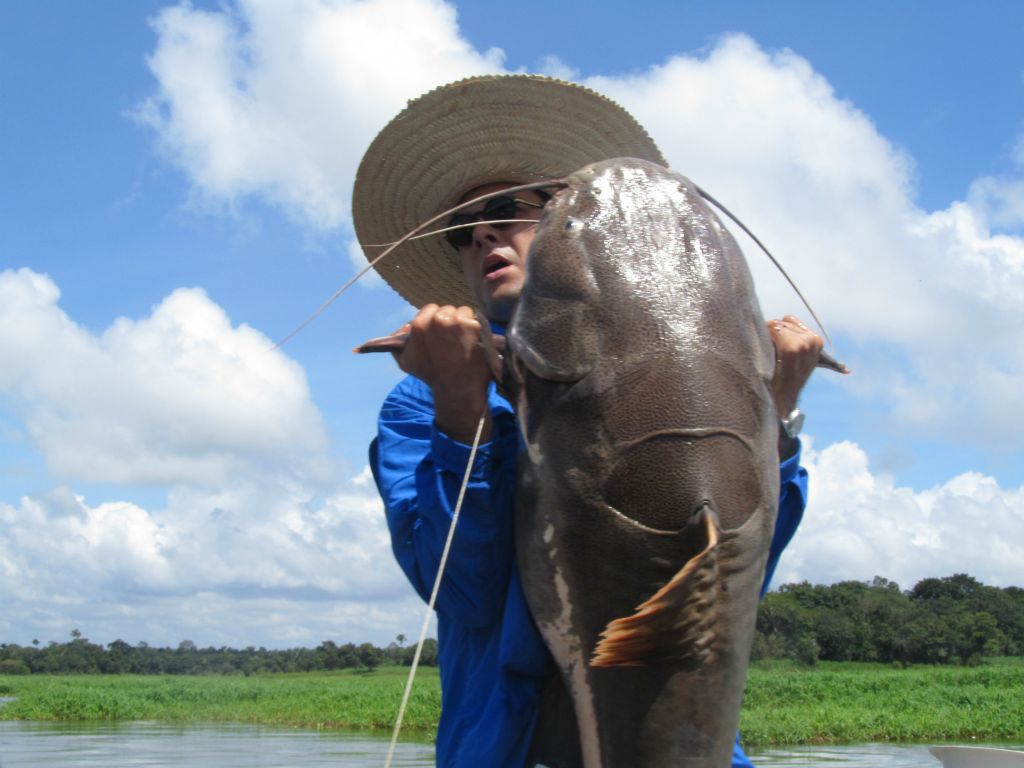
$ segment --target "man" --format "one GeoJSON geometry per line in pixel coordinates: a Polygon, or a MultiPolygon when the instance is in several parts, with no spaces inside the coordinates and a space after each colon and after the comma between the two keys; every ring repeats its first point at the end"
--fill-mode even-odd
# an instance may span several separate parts
{"type": "MultiPolygon", "coordinates": [[[[382,407],[379,436],[371,447],[371,465],[386,508],[395,556],[421,597],[429,598],[477,425],[483,415],[483,432],[437,602],[442,711],[436,744],[439,766],[520,766],[555,762],[538,734],[537,706],[553,673],[552,662],[527,608],[515,562],[512,537],[518,439],[512,407],[495,390],[480,342],[480,328],[471,305],[478,305],[497,331],[509,321],[523,286],[529,249],[546,195],[527,190],[497,203],[476,203],[459,215],[476,226],[451,233],[447,247],[438,237],[419,240],[377,271],[419,310],[397,363],[410,375],[395,388],[382,407]],[[526,221],[505,225],[493,222],[497,210],[526,221]]],[[[544,78],[513,76],[476,78],[440,88],[410,103],[375,139],[359,168],[353,202],[356,231],[362,243],[388,242],[456,202],[525,182],[560,177],[592,161],[621,156],[639,157],[668,165],[644,130],[619,106],[585,88],[544,78]]],[[[791,316],[768,324],[779,362],[771,391],[779,414],[790,414],[818,356],[822,341],[791,316]]],[[[780,438],[781,500],[764,584],[800,521],[806,497],[806,474],[799,466],[799,443],[793,436],[780,438]]],[[[750,765],[737,744],[733,765],[750,765]]]]}

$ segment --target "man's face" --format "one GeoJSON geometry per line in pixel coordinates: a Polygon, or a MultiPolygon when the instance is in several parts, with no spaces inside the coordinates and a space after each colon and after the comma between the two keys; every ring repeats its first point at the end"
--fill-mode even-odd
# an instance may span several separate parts
{"type": "MultiPolygon", "coordinates": [[[[518,223],[496,226],[487,221],[481,221],[470,229],[473,238],[469,244],[458,249],[462,270],[469,289],[477,299],[489,319],[504,323],[509,321],[523,286],[528,251],[536,230],[536,224],[518,223]]],[[[515,186],[508,181],[486,185],[473,189],[462,196],[463,200],[515,186]]],[[[519,204],[514,218],[536,220],[540,218],[541,208],[519,204]]],[[[515,193],[514,197],[532,203],[543,204],[543,200],[533,190],[515,193]]],[[[469,207],[460,213],[473,214],[483,209],[486,201],[469,207]]]]}

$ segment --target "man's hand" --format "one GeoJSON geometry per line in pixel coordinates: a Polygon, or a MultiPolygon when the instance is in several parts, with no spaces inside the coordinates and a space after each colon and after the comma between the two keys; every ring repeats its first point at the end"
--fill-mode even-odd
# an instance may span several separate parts
{"type": "Polygon", "coordinates": [[[434,395],[435,421],[439,429],[453,439],[466,443],[472,442],[481,415],[486,415],[482,440],[489,440],[491,423],[487,400],[488,385],[492,376],[480,343],[481,328],[472,308],[427,304],[408,325],[409,338],[403,350],[393,354],[402,370],[419,378],[430,386],[434,395]]]}
{"type": "MultiPolygon", "coordinates": [[[[779,320],[768,320],[767,325],[775,349],[776,365],[771,386],[773,399],[780,418],[784,418],[796,407],[799,395],[818,362],[819,355],[824,345],[823,339],[791,314],[779,320]]],[[[784,435],[780,435],[780,456],[786,458],[795,448],[784,435]]]]}

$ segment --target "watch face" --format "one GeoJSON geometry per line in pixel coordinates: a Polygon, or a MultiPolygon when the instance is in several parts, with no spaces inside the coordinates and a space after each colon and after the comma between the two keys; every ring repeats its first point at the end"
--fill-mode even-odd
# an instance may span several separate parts
{"type": "Polygon", "coordinates": [[[795,408],[786,418],[781,420],[782,429],[788,437],[792,439],[797,437],[800,433],[804,422],[804,413],[795,408]]]}

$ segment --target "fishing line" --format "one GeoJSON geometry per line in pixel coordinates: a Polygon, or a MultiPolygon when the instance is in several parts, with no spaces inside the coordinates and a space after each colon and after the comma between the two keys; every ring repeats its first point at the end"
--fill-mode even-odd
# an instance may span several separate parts
{"type": "Polygon", "coordinates": [[[338,289],[301,323],[273,346],[274,349],[280,348],[323,313],[332,303],[380,261],[392,253],[396,248],[415,237],[421,230],[454,213],[476,203],[500,196],[512,193],[556,186],[566,186],[562,181],[541,181],[507,188],[484,194],[455,206],[434,216],[418,225],[392,244],[383,252],[372,260],[353,277],[338,289]]]}
{"type": "Polygon", "coordinates": [[[820,329],[830,349],[835,347],[824,325],[800,290],[779,262],[766,247],[741,220],[722,204],[698,185],[694,184],[699,194],[725,214],[747,234],[754,242],[764,252],[790,285],[805,306],[820,329]]]}
{"type": "Polygon", "coordinates": [[[486,412],[480,418],[472,444],[468,461],[453,514],[452,519],[427,608],[397,717],[385,763],[385,768],[390,768],[395,750],[400,729],[423,647],[452,542],[473,466],[486,418],[486,412]]]}

